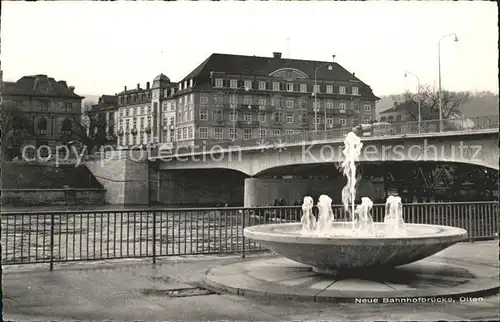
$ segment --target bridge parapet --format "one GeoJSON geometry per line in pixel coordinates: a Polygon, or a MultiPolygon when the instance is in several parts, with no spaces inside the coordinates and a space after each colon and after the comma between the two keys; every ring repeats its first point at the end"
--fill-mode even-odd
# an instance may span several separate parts
{"type": "MultiPolygon", "coordinates": [[[[487,133],[498,133],[499,129],[499,124],[498,115],[469,118],[460,118],[444,120],[442,129],[439,128],[439,120],[430,120],[419,122],[381,123],[373,125],[366,130],[359,127],[357,134],[367,140],[392,139],[404,137],[419,137],[461,135],[487,133]]],[[[337,143],[342,142],[347,134],[352,131],[356,131],[356,128],[334,128],[326,130],[314,131],[276,136],[271,136],[240,140],[224,141],[209,144],[202,146],[198,146],[186,148],[173,148],[169,146],[164,149],[160,148],[151,150],[150,158],[160,158],[166,156],[202,154],[209,150],[211,154],[216,150],[221,152],[259,149],[273,147],[277,145],[284,147],[307,143],[337,143]]]]}

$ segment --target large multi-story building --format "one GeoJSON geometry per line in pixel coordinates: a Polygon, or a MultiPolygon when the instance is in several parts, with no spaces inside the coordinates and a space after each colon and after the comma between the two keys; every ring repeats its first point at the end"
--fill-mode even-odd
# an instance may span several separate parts
{"type": "Polygon", "coordinates": [[[137,88],[129,90],[126,86],[123,91],[117,94],[117,108],[116,113],[118,141],[119,146],[124,147],[133,147],[144,146],[165,141],[168,139],[167,122],[163,122],[161,109],[163,102],[166,107],[166,96],[172,96],[175,90],[176,84],[171,82],[167,76],[161,74],[153,79],[153,86],[150,86],[150,82],[146,82],[146,88],[142,88],[137,83],[137,88]]]}
{"type": "Polygon", "coordinates": [[[174,95],[177,101],[177,134],[176,139],[179,143],[200,144],[204,141],[220,141],[282,135],[307,131],[346,127],[351,127],[360,123],[370,123],[375,117],[374,105],[377,98],[368,85],[364,83],[337,63],[332,62],[283,59],[280,53],[274,53],[273,57],[265,57],[213,54],[187,76],[179,82],[178,90],[174,95]],[[190,113],[194,113],[194,117],[189,118],[190,113]]]}
{"type": "Polygon", "coordinates": [[[163,74],[154,79],[152,88],[129,90],[118,94],[118,124],[121,146],[129,146],[150,142],[181,146],[202,145],[206,143],[255,138],[337,128],[351,128],[359,124],[372,122],[375,118],[375,103],[379,98],[374,95],[370,87],[340,65],[334,62],[298,60],[281,58],[281,53],[274,53],[272,57],[264,57],[218,54],[213,54],[209,57],[178,83],[173,83],[163,74]],[[143,128],[145,134],[141,136],[143,128]]]}
{"type": "Polygon", "coordinates": [[[73,122],[79,122],[81,115],[81,106],[83,97],[76,94],[73,86],[68,86],[65,80],[57,81],[53,78],[43,75],[35,75],[21,77],[17,82],[4,82],[3,87],[2,100],[6,103],[8,102],[12,104],[18,109],[23,111],[33,123],[36,142],[37,146],[43,145],[54,146],[70,139],[73,127],[73,122]]]}

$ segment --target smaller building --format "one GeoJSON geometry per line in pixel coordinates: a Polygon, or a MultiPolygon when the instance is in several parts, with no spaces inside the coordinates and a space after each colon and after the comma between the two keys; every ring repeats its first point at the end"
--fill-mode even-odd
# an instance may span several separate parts
{"type": "MultiPolygon", "coordinates": [[[[69,85],[63,80],[58,81],[53,78],[46,75],[34,75],[30,76],[24,76],[15,82],[3,82],[2,102],[12,104],[18,110],[22,111],[32,123],[34,136],[27,142],[22,142],[22,145],[33,144],[54,147],[69,140],[71,136],[74,122],[80,122],[81,118],[81,109],[83,97],[75,93],[75,87],[69,85]]],[[[16,149],[21,148],[16,145],[16,149]]]]}
{"type": "MultiPolygon", "coordinates": [[[[417,122],[419,118],[418,117],[418,102],[411,99],[401,103],[394,101],[394,106],[391,108],[383,111],[379,113],[379,121],[382,122],[394,123],[411,122],[417,122]]],[[[422,121],[435,119],[439,119],[439,114],[435,110],[424,104],[421,104],[420,108],[421,118],[422,121]]]]}
{"type": "MultiPolygon", "coordinates": [[[[101,125],[104,126],[106,137],[106,144],[115,147],[117,146],[117,139],[115,131],[116,118],[117,106],[117,95],[102,95],[99,99],[97,104],[92,105],[91,109],[87,112],[91,115],[88,116],[95,119],[97,119],[104,124],[101,125]]],[[[98,131],[97,126],[93,131],[98,131]]]]}

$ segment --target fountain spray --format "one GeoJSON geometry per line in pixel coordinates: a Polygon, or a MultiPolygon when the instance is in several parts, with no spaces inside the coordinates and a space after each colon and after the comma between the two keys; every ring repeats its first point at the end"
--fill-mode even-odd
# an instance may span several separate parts
{"type": "Polygon", "coordinates": [[[355,225],[355,206],[356,184],[356,167],[355,162],[360,160],[359,158],[363,144],[362,144],[360,139],[354,132],[349,132],[344,141],[345,146],[343,150],[344,157],[345,157],[340,167],[343,169],[343,174],[347,179],[347,183],[342,192],[342,199],[344,206],[345,210],[348,211],[350,205],[350,211],[352,219],[352,227],[354,231],[355,225]]]}

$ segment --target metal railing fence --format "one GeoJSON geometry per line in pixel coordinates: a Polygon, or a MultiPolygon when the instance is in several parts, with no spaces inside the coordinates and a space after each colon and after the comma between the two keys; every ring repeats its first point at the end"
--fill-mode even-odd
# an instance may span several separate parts
{"type": "MultiPolygon", "coordinates": [[[[131,258],[152,258],[154,263],[158,257],[186,255],[239,253],[244,257],[246,252],[266,250],[253,241],[245,239],[243,232],[245,227],[261,224],[299,222],[302,214],[300,206],[289,207],[221,208],[205,208],[150,210],[54,211],[26,213],[14,212],[2,213],[1,222],[2,264],[48,263],[52,270],[54,263],[73,261],[86,261],[131,258]]],[[[405,222],[455,226],[467,229],[470,242],[477,239],[492,239],[498,237],[498,202],[472,202],[468,203],[444,203],[406,204],[403,208],[405,222]]],[[[385,212],[384,205],[374,205],[371,213],[375,222],[383,221],[385,212]]],[[[342,205],[333,205],[333,211],[337,221],[349,220],[342,205]]]]}

